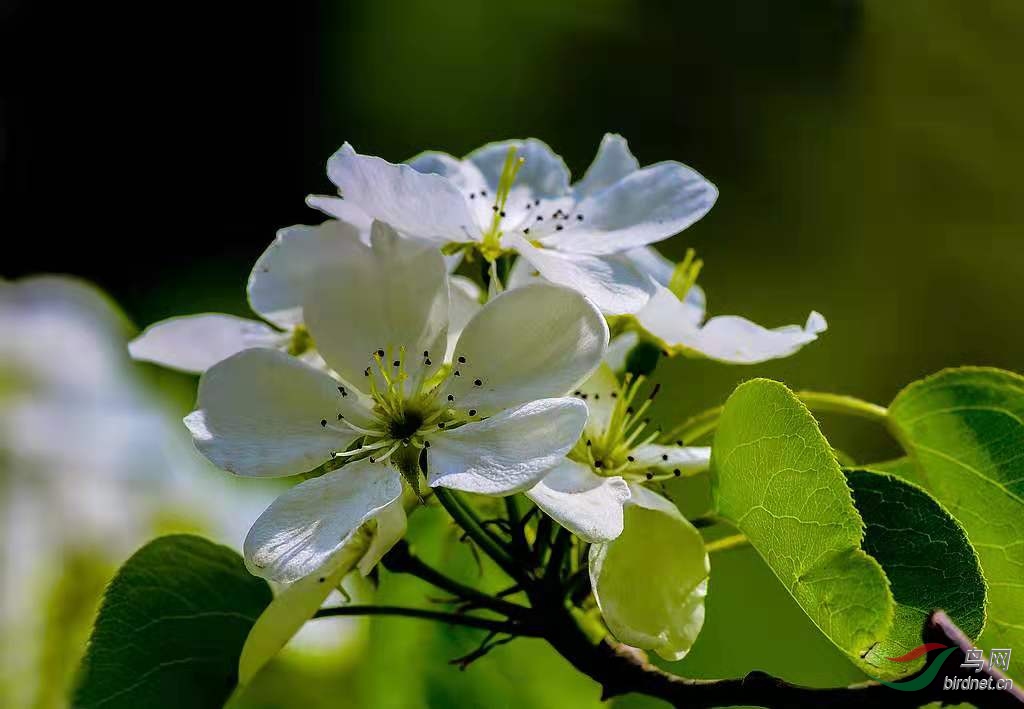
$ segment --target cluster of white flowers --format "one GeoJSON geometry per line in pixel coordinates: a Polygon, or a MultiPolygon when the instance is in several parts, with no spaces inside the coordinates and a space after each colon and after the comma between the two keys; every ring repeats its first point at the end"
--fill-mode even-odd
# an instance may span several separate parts
{"type": "Polygon", "coordinates": [[[674,265],[649,246],[682,231],[708,213],[718,195],[713,184],[677,161],[641,167],[619,135],[606,135],[584,177],[574,185],[562,160],[538,140],[494,142],[461,159],[431,151],[398,166],[343,146],[327,163],[339,197],[310,196],[307,203],[333,217],[320,225],[285,228],[256,264],[248,283],[249,303],[264,322],[211,313],[156,323],[131,344],[134,357],[202,374],[196,410],[185,419],[200,451],[225,470],[248,476],[303,475],[306,479],[278,498],[255,523],[244,544],[251,572],[279,582],[331,577],[348,543],[367,522],[375,537],[358,564],[365,573],[404,534],[407,501],[424,496],[423,484],[497,497],[523,492],[544,512],[590,545],[590,572],[594,593],[608,627],[622,640],[677,660],[687,652],[702,624],[708,562],[699,535],[674,504],[645,485],[705,470],[711,451],[661,439],[645,416],[653,395],[643,378],[615,371],[624,350],[643,340],[665,352],[748,364],[790,355],[825,329],[824,318],[812,312],[805,325],[768,329],[734,316],[705,318],[705,293],[695,284],[700,265],[691,255],[674,265]],[[452,272],[462,260],[482,260],[489,268],[486,289],[452,272]],[[609,323],[617,336],[609,351],[609,323]],[[657,575],[641,571],[656,562],[657,575]]]}

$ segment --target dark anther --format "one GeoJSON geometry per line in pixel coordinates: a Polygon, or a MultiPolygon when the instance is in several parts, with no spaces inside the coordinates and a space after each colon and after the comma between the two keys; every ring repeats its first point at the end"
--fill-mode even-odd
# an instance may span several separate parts
{"type": "Polygon", "coordinates": [[[503,209],[499,214],[500,217],[505,217],[506,215],[505,211],[503,209]]]}
{"type": "Polygon", "coordinates": [[[584,218],[582,214],[577,214],[576,218],[577,218],[578,221],[582,221],[584,218]]]}
{"type": "Polygon", "coordinates": [[[492,211],[497,212],[499,211],[499,209],[497,205],[493,205],[492,207],[492,211]]]}
{"type": "Polygon", "coordinates": [[[681,440],[677,440],[676,443],[677,446],[683,446],[684,444],[685,443],[681,440]]]}
{"type": "Polygon", "coordinates": [[[587,447],[591,447],[592,445],[592,441],[589,439],[586,440],[586,445],[587,447]]]}
{"type": "Polygon", "coordinates": [[[582,393],[578,390],[577,390],[573,392],[574,397],[575,396],[580,396],[581,394],[582,393]]]}
{"type": "Polygon", "coordinates": [[[344,397],[347,397],[347,391],[345,387],[339,385],[338,389],[339,393],[344,397]]]}
{"type": "Polygon", "coordinates": [[[669,457],[667,454],[664,454],[661,456],[663,461],[668,461],[669,457]]]}
{"type": "Polygon", "coordinates": [[[477,386],[481,386],[482,384],[482,380],[478,378],[474,380],[474,385],[477,386]]]}
{"type": "Polygon", "coordinates": [[[482,197],[486,197],[488,193],[487,192],[486,190],[481,190],[480,194],[482,197]]]}
{"type": "Polygon", "coordinates": [[[540,200],[539,199],[535,199],[534,202],[534,206],[539,206],[540,202],[540,200]]]}
{"type": "Polygon", "coordinates": [[[654,476],[653,473],[649,472],[647,473],[646,474],[646,479],[649,480],[653,479],[654,476]]]}
{"type": "Polygon", "coordinates": [[[628,456],[627,458],[628,462],[635,462],[635,457],[633,456],[628,456]]]}
{"type": "Polygon", "coordinates": [[[564,229],[563,225],[556,225],[556,231],[560,231],[564,229]]]}
{"type": "Polygon", "coordinates": [[[618,395],[616,391],[615,393],[614,391],[610,393],[611,398],[616,399],[618,395]]]}
{"type": "Polygon", "coordinates": [[[586,400],[588,399],[588,395],[584,393],[585,394],[581,394],[580,397],[582,400],[586,400]]]}
{"type": "Polygon", "coordinates": [[[326,580],[326,578],[324,577],[319,577],[318,582],[320,583],[324,583],[326,580]]]}
{"type": "Polygon", "coordinates": [[[599,400],[599,395],[600,394],[596,393],[594,395],[594,401],[599,400]]]}
{"type": "Polygon", "coordinates": [[[454,376],[461,376],[461,372],[459,370],[455,370],[454,372],[454,376]]]}
{"type": "Polygon", "coordinates": [[[385,355],[385,351],[382,349],[378,349],[376,353],[378,356],[382,357],[385,355]]]}
{"type": "Polygon", "coordinates": [[[322,419],[320,423],[322,427],[326,427],[327,425],[327,421],[326,419],[322,419]]]}
{"type": "Polygon", "coordinates": [[[448,395],[447,396],[447,400],[450,401],[454,401],[454,395],[450,394],[448,395]]]}
{"type": "Polygon", "coordinates": [[[425,358],[429,357],[429,351],[425,350],[423,352],[423,357],[425,358]]]}
{"type": "Polygon", "coordinates": [[[477,412],[477,410],[475,409],[470,409],[468,413],[469,413],[470,416],[475,416],[477,412]]]}
{"type": "Polygon", "coordinates": [[[594,463],[594,467],[599,469],[603,468],[604,464],[605,463],[601,460],[596,460],[594,463]]]}
{"type": "Polygon", "coordinates": [[[458,362],[460,363],[464,363],[466,362],[466,358],[463,356],[459,356],[458,358],[458,362]]]}
{"type": "Polygon", "coordinates": [[[627,408],[626,414],[631,415],[635,412],[633,407],[631,406],[627,408]]]}
{"type": "Polygon", "coordinates": [[[543,217],[542,215],[538,215],[536,218],[536,221],[543,221],[543,217]]]}
{"type": "Polygon", "coordinates": [[[432,362],[429,358],[427,358],[424,360],[424,364],[427,366],[431,366],[432,362]]]}
{"type": "Polygon", "coordinates": [[[445,427],[445,423],[443,422],[438,422],[438,428],[442,429],[445,427]]]}
{"type": "Polygon", "coordinates": [[[530,231],[529,227],[522,230],[524,234],[528,234],[530,231]]]}
{"type": "Polygon", "coordinates": [[[341,421],[344,417],[343,418],[343,414],[339,413],[337,416],[337,420],[341,421]]]}
{"type": "Polygon", "coordinates": [[[428,440],[424,440],[423,442],[423,446],[424,448],[428,448],[430,447],[430,443],[428,440]]]}
{"type": "Polygon", "coordinates": [[[673,474],[678,477],[679,476],[681,475],[681,470],[677,468],[673,470],[673,474]]]}
{"type": "Polygon", "coordinates": [[[367,367],[364,371],[364,376],[369,377],[370,375],[371,368],[369,367],[367,367]]]}
{"type": "Polygon", "coordinates": [[[475,199],[476,195],[476,193],[470,193],[469,198],[471,199],[475,199]]]}

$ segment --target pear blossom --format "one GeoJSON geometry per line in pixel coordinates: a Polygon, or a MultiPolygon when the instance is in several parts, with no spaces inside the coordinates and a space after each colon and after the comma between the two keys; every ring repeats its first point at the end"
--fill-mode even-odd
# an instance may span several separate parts
{"type": "Polygon", "coordinates": [[[644,378],[627,375],[621,383],[606,362],[574,394],[588,404],[590,416],[583,435],[568,455],[568,459],[526,494],[557,522],[591,543],[589,568],[594,595],[610,630],[622,642],[654,651],[668,660],[681,659],[689,650],[702,626],[709,564],[700,534],[670,501],[645,486],[650,483],[704,472],[710,463],[710,448],[658,443],[660,431],[651,429],[646,415],[659,387],[643,396],[644,378]]]}
{"type": "MultiPolygon", "coordinates": [[[[258,259],[248,279],[247,293],[250,306],[263,320],[259,320],[218,313],[209,313],[170,318],[151,325],[128,345],[133,358],[190,373],[201,373],[213,365],[242,350],[258,347],[274,348],[302,358],[314,365],[323,366],[303,320],[302,305],[306,292],[321,274],[329,274],[347,252],[344,242],[354,239],[369,245],[369,220],[355,209],[333,208],[334,212],[348,219],[331,220],[315,226],[298,225],[279,230],[274,241],[258,259]]],[[[450,278],[452,314],[449,330],[452,341],[478,307],[479,289],[471,280],[460,276],[450,278]]]]}
{"type": "Polygon", "coordinates": [[[827,329],[825,317],[812,310],[803,326],[790,325],[769,329],[738,316],[716,316],[706,320],[706,296],[695,283],[702,262],[694,260],[692,249],[684,260],[677,266],[669,283],[654,285],[654,295],[643,308],[633,316],[640,329],[658,342],[665,352],[696,357],[704,357],[732,364],[753,364],[792,355],[827,329]]]}
{"type": "Polygon", "coordinates": [[[667,161],[641,168],[621,136],[609,134],[602,140],[595,159],[580,181],[572,186],[566,164],[543,143],[535,139],[490,143],[460,160],[441,152],[425,152],[401,166],[358,153],[347,143],[328,161],[328,174],[345,199],[340,202],[313,196],[308,202],[327,211],[344,203],[386,222],[404,234],[433,241],[449,252],[476,251],[491,262],[504,253],[518,253],[548,280],[582,291],[607,315],[637,312],[653,293],[653,281],[625,253],[675,235],[705,215],[717,199],[717,189],[694,170],[678,162],[667,161]]]}
{"type": "Polygon", "coordinates": [[[578,439],[587,418],[586,403],[564,394],[587,378],[601,360],[609,338],[603,315],[580,293],[554,284],[539,284],[502,293],[474,314],[459,337],[449,363],[445,361],[450,310],[448,278],[440,252],[433,246],[399,236],[391,227],[379,221],[372,224],[370,247],[355,238],[336,242],[345,252],[329,277],[318,278],[301,305],[305,324],[332,375],[276,349],[246,349],[211,367],[200,379],[197,409],[185,419],[199,450],[218,466],[241,475],[264,477],[319,472],[280,496],[254,524],[243,547],[251,572],[283,583],[298,580],[321,569],[363,523],[400,499],[404,482],[416,491],[422,470],[428,484],[498,497],[529,489],[557,465],[578,439]]]}

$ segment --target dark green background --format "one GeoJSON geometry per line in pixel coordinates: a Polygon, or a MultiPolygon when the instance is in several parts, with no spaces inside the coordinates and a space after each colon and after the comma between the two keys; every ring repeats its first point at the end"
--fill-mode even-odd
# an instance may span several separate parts
{"type": "MultiPolygon", "coordinates": [[[[249,7],[143,21],[130,34],[96,23],[96,36],[66,30],[78,52],[60,52],[70,77],[46,89],[27,81],[6,91],[5,218],[21,248],[0,264],[6,276],[51,269],[86,275],[112,291],[140,326],[172,314],[209,309],[245,313],[243,279],[278,227],[319,219],[301,203],[305,194],[330,190],[323,164],[343,141],[396,162],[429,147],[460,154],[494,138],[535,136],[546,141],[581,175],[604,131],[622,132],[643,164],[672,158],[691,164],[719,186],[722,196],[708,217],[662,248],[674,258],[692,245],[707,262],[702,277],[712,312],[742,314],[770,326],[803,321],[811,307],[824,313],[831,327],[821,340],[789,360],[745,369],[678,359],[660,370],[666,386],[657,411],[666,421],[723,401],[736,383],[753,375],[780,378],[795,388],[829,389],[887,403],[904,384],[943,367],[970,363],[1023,370],[1024,197],[1021,75],[1024,4],[962,0],[714,2],[596,0],[575,5],[538,0],[503,3],[414,1],[306,5],[280,17],[249,7]]],[[[333,706],[589,706],[597,691],[536,641],[516,641],[461,674],[444,660],[472,650],[472,633],[396,620],[376,622],[365,661],[336,675],[325,694],[323,673],[282,665],[267,675],[256,707],[290,706],[307,693],[333,706]]],[[[703,676],[737,675],[757,667],[816,685],[851,681],[857,674],[802,617],[751,551],[715,556],[706,630],[679,670],[703,676]]],[[[874,426],[824,419],[832,443],[864,461],[890,456],[897,448],[874,426]]],[[[422,588],[385,578],[385,596],[422,602],[422,588]]],[[[435,529],[428,546],[459,558],[470,581],[473,564],[435,529]]],[[[21,22],[40,19],[22,6],[21,22]]]]}

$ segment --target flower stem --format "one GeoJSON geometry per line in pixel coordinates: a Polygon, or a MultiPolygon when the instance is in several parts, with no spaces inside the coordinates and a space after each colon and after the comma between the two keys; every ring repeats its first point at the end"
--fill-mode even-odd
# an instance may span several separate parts
{"type": "Polygon", "coordinates": [[[460,614],[399,606],[375,605],[346,605],[346,606],[322,608],[315,613],[314,618],[367,615],[388,615],[431,620],[501,633],[520,636],[539,637],[540,631],[517,621],[501,621],[460,614]]]}
{"type": "MultiPolygon", "coordinates": [[[[799,391],[794,393],[806,407],[812,411],[844,414],[885,424],[887,420],[887,408],[852,396],[812,391],[799,391]]],[[[689,445],[705,437],[716,429],[723,410],[725,406],[717,406],[694,415],[662,437],[665,441],[681,441],[683,445],[689,445]]]]}
{"type": "Polygon", "coordinates": [[[712,553],[719,552],[744,546],[749,544],[748,538],[743,534],[735,534],[710,541],[705,544],[705,549],[708,554],[712,553]]]}
{"type": "Polygon", "coordinates": [[[445,488],[438,487],[434,489],[435,496],[453,519],[476,544],[510,576],[517,581],[527,580],[524,569],[515,561],[502,544],[483,527],[480,521],[469,507],[465,505],[456,492],[445,488]]]}
{"type": "Polygon", "coordinates": [[[797,391],[796,395],[811,411],[838,413],[863,418],[885,424],[887,418],[887,409],[879,405],[851,396],[811,391],[797,391]]]}

